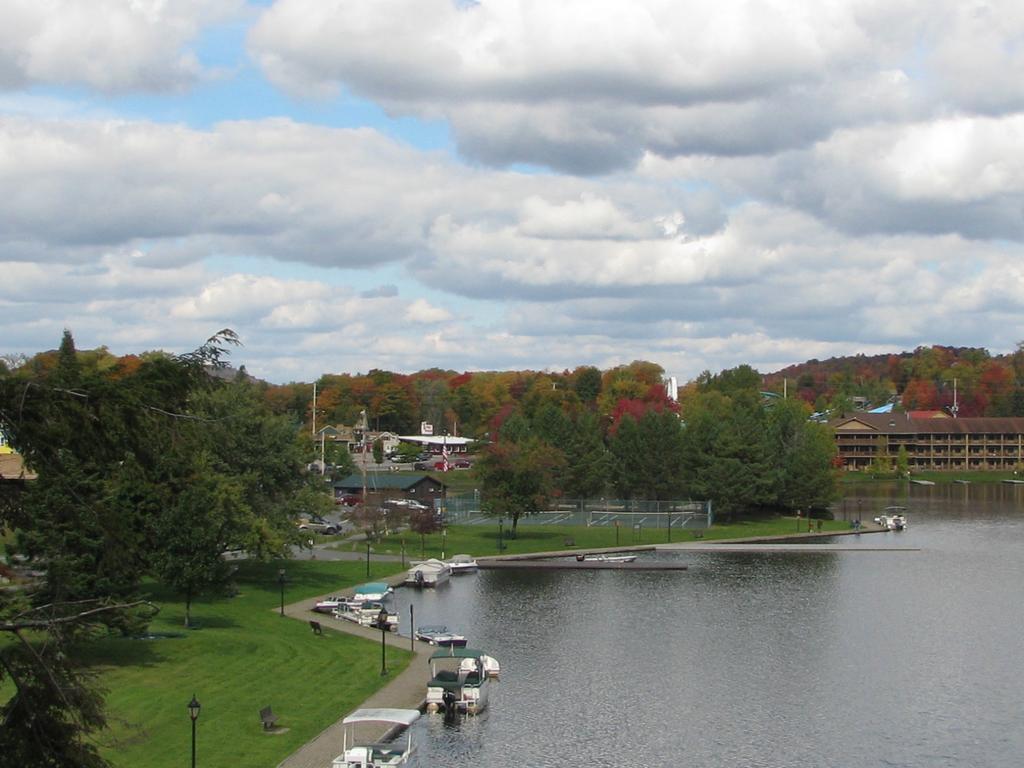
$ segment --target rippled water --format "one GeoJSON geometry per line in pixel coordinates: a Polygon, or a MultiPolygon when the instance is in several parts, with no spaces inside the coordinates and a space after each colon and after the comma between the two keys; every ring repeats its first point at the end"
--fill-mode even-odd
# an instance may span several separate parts
{"type": "Polygon", "coordinates": [[[846,500],[838,512],[867,519],[888,503],[908,505],[910,525],[906,532],[845,537],[871,547],[887,544],[920,547],[920,551],[766,554],[685,554],[688,572],[487,572],[458,578],[436,592],[399,590],[400,612],[406,627],[410,599],[415,605],[416,623],[446,623],[501,661],[502,675],[485,714],[446,725],[440,716],[425,717],[416,725],[417,766],[910,766],[1015,766],[1024,762],[1024,507],[1024,488],[1002,486],[912,488],[908,497],[886,489],[846,500]]]}

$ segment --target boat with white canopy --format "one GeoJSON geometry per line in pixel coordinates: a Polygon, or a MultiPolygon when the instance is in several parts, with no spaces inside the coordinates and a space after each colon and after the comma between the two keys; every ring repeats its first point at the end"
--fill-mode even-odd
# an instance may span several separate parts
{"type": "Polygon", "coordinates": [[[413,709],[381,708],[358,709],[343,719],[343,753],[334,759],[331,768],[381,768],[405,764],[413,752],[412,733],[408,728],[420,717],[420,711],[413,709]],[[405,730],[405,734],[396,740],[385,742],[369,742],[356,739],[356,727],[365,724],[381,727],[389,725],[405,730]]]}

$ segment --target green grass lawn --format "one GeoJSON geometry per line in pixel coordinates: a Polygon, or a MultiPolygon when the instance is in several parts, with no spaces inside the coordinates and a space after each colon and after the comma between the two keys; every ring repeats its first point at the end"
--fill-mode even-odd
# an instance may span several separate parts
{"type": "MultiPolygon", "coordinates": [[[[928,480],[938,484],[949,483],[960,480],[966,480],[972,483],[997,483],[1007,479],[1024,479],[1024,476],[1015,476],[1012,471],[965,471],[961,472],[947,471],[940,472],[914,471],[910,479],[928,480]]],[[[867,472],[846,472],[841,475],[841,484],[846,485],[852,485],[878,483],[889,483],[901,480],[894,474],[873,475],[867,472]]],[[[901,482],[906,482],[905,477],[901,482]]]]}
{"type": "MultiPolygon", "coordinates": [[[[194,693],[202,706],[198,727],[197,761],[200,765],[263,768],[271,767],[353,709],[409,663],[409,652],[388,648],[389,678],[381,678],[380,644],[331,631],[316,637],[306,623],[278,616],[280,593],[276,578],[279,564],[242,563],[237,578],[238,596],[203,600],[193,607],[193,619],[201,628],[183,630],[184,605],[171,594],[155,589],[150,596],[162,609],[150,628],[153,633],[177,633],[180,637],[149,641],[110,637],[86,649],[107,691],[109,729],[99,737],[104,755],[116,766],[161,768],[188,764],[191,734],[187,705],[194,693]],[[264,734],[257,712],[269,704],[279,717],[278,726],[289,730],[281,735],[264,734]]],[[[289,602],[365,582],[364,562],[289,561],[285,563],[288,579],[284,599],[289,602]]],[[[372,576],[376,578],[395,572],[395,564],[373,565],[372,576]]]]}
{"type": "MultiPolygon", "coordinates": [[[[634,541],[632,528],[619,527],[617,538],[615,527],[560,526],[523,524],[519,526],[516,538],[503,537],[504,554],[522,554],[566,549],[565,540],[572,539],[577,549],[623,546],[634,544],[657,544],[669,541],[665,528],[643,528],[638,539],[634,541]]],[[[496,522],[492,525],[450,525],[444,538],[439,532],[425,536],[422,550],[420,535],[406,532],[389,536],[372,545],[372,551],[384,554],[400,555],[403,541],[407,557],[418,559],[422,557],[440,557],[443,545],[445,557],[460,553],[482,556],[498,554],[498,527],[496,522]]],[[[797,527],[797,518],[783,517],[760,520],[741,521],[712,527],[702,532],[702,540],[713,540],[794,534],[797,527]]],[[[694,531],[673,529],[672,542],[698,540],[694,531]]],[[[849,530],[850,522],[823,520],[823,531],[849,530]]],[[[337,545],[342,549],[365,550],[362,542],[337,545]]],[[[801,521],[805,532],[807,521],[801,521]]]]}

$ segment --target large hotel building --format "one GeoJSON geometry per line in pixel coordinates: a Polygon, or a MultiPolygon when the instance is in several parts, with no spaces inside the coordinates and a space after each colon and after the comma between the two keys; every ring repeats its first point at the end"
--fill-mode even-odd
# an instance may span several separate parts
{"type": "Polygon", "coordinates": [[[896,458],[901,447],[906,447],[910,470],[1012,470],[1024,467],[1024,418],[953,418],[937,414],[931,417],[917,418],[905,413],[876,414],[872,413],[857,413],[830,421],[844,469],[859,470],[867,469],[879,451],[891,458],[896,458]]]}

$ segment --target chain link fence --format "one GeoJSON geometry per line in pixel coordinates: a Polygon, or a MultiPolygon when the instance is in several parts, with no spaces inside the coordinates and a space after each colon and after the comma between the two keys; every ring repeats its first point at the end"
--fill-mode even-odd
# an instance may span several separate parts
{"type": "MultiPolygon", "coordinates": [[[[558,499],[549,509],[520,518],[518,525],[615,526],[634,528],[638,526],[648,528],[702,530],[714,524],[711,501],[677,500],[660,501],[605,499],[558,499]]],[[[445,503],[445,519],[450,524],[493,524],[494,517],[481,510],[479,492],[449,495],[445,503]]]]}

